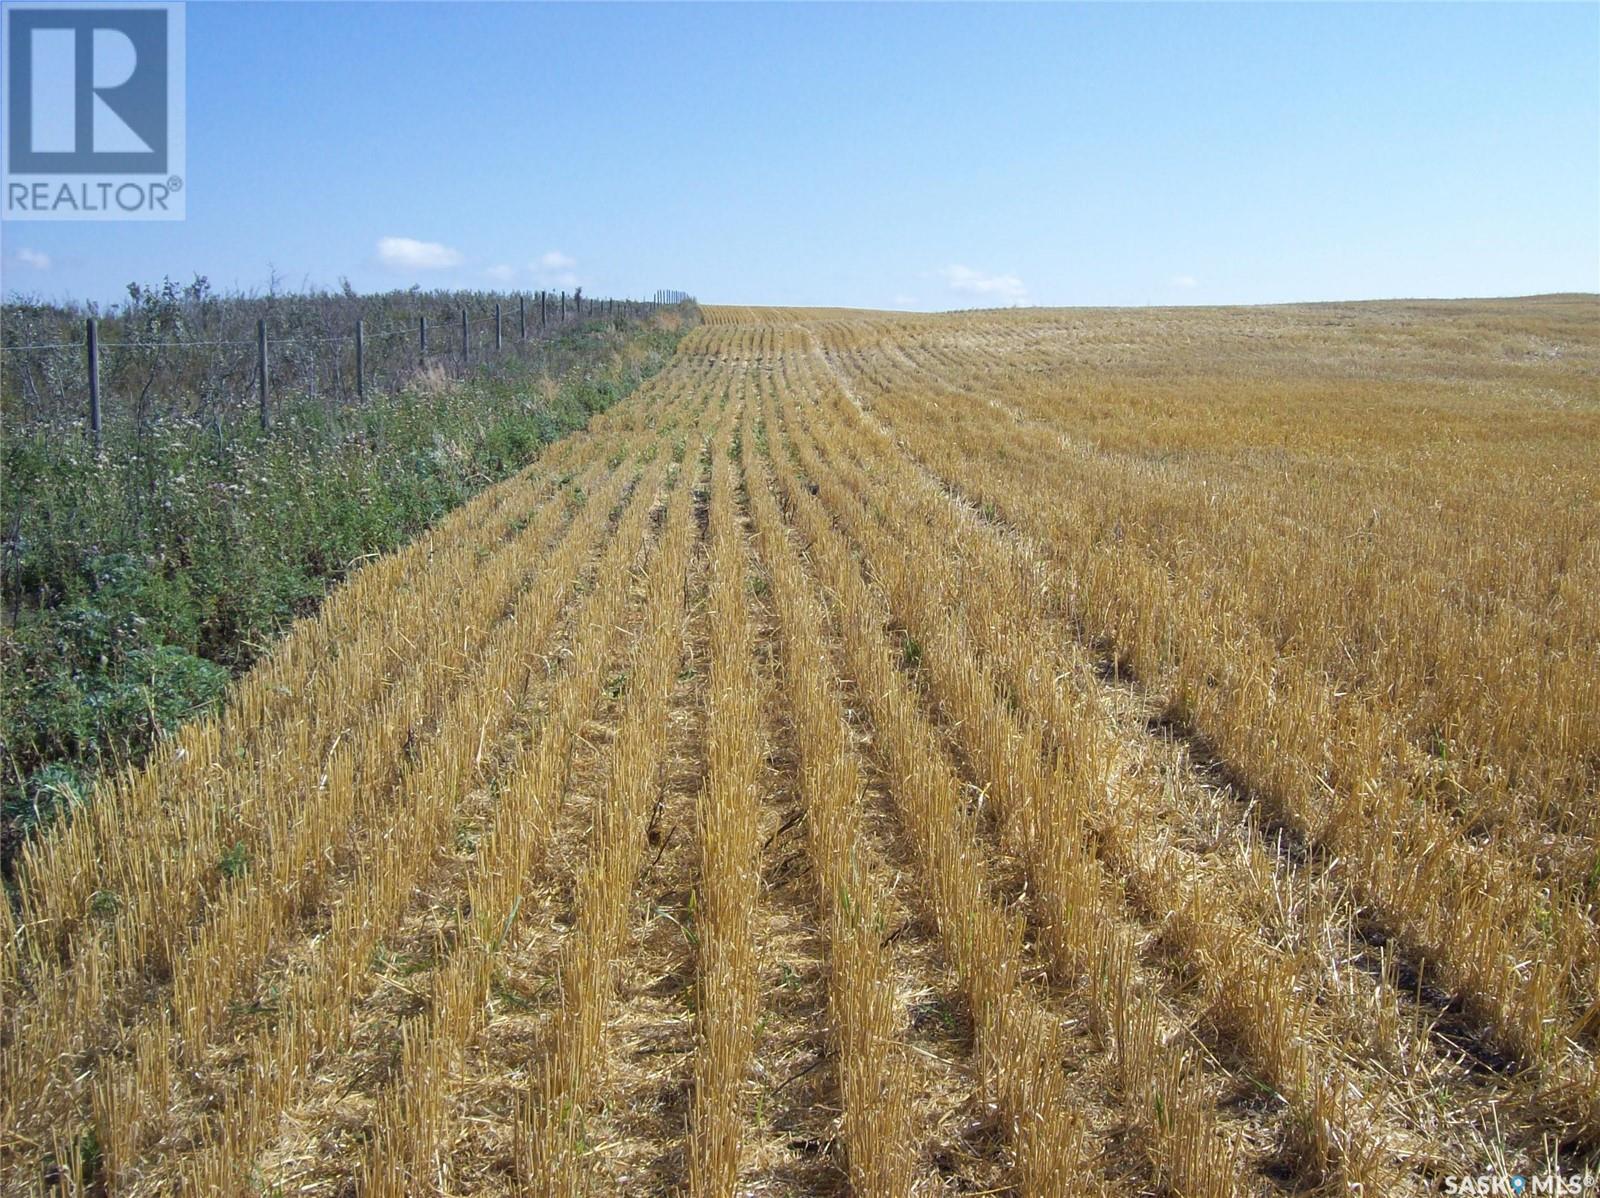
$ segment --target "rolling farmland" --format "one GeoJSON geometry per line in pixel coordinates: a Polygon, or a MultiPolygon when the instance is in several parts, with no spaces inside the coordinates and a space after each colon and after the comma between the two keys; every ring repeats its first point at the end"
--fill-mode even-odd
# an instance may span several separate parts
{"type": "Polygon", "coordinates": [[[1450,1176],[1600,1167],[1600,311],[1585,297],[1220,309],[1042,310],[915,315],[825,309],[709,308],[669,366],[589,426],[396,553],[364,566],[239,684],[221,716],[189,725],[21,860],[18,905],[0,904],[0,1191],[143,1194],[1166,1194],[1439,1193],[1450,1176]]]}

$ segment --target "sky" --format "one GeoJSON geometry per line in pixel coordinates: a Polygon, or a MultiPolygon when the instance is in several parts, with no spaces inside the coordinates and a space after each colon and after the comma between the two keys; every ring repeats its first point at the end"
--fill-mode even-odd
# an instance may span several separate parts
{"type": "Polygon", "coordinates": [[[187,7],[187,220],[180,222],[3,222],[0,264],[6,294],[115,301],[130,282],[205,275],[223,290],[279,286],[583,288],[588,295],[635,295],[677,287],[707,302],[941,309],[1014,305],[1206,304],[1600,290],[1600,4],[785,5],[265,4],[191,2],[187,7]]]}

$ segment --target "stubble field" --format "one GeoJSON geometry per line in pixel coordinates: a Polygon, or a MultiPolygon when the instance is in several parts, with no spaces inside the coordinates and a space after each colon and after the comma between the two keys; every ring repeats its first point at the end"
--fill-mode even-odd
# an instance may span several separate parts
{"type": "Polygon", "coordinates": [[[19,905],[0,904],[0,1190],[132,1194],[1179,1194],[1440,1193],[1455,1175],[1600,1171],[1600,303],[1576,298],[1181,310],[1035,310],[937,315],[713,307],[668,367],[625,402],[398,553],[366,566],[239,685],[222,716],[189,726],[22,862],[19,905]]]}

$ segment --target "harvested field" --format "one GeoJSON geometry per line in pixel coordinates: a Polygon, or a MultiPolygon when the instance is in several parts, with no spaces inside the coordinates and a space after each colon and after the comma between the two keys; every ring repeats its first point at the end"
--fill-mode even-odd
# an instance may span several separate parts
{"type": "Polygon", "coordinates": [[[238,685],[223,715],[187,727],[24,858],[0,962],[0,1191],[211,1194],[1431,1194],[1459,1175],[1600,1173],[1600,311],[1592,295],[1519,300],[907,315],[827,309],[709,308],[670,366],[590,426],[394,555],[366,565],[238,685]]]}

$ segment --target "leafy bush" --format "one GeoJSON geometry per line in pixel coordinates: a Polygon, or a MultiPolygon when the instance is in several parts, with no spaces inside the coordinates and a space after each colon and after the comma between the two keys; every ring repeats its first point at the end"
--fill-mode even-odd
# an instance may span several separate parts
{"type": "Polygon", "coordinates": [[[360,560],[400,545],[483,487],[520,469],[546,444],[625,396],[668,358],[681,334],[643,323],[634,328],[578,327],[552,338],[541,359],[480,368],[461,382],[419,386],[357,406],[331,409],[317,397],[286,397],[270,433],[250,423],[154,416],[121,433],[98,455],[80,438],[43,425],[7,434],[0,480],[0,526],[5,530],[0,659],[7,681],[0,703],[0,793],[4,799],[6,870],[19,842],[89,793],[97,773],[142,757],[161,734],[219,702],[231,676],[246,670],[293,619],[313,611],[323,594],[360,560]]]}

